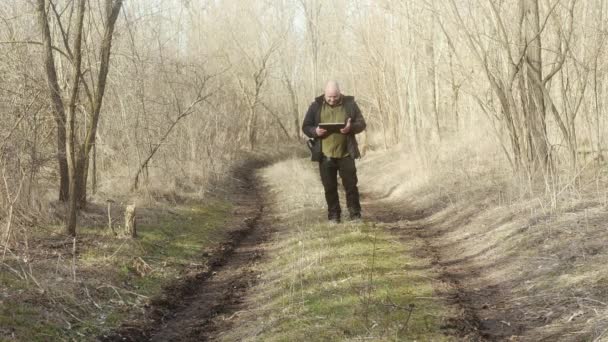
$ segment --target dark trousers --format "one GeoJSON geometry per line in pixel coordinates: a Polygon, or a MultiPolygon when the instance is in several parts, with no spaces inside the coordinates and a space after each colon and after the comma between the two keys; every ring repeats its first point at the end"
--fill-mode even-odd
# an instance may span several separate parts
{"type": "Polygon", "coordinates": [[[355,161],[351,156],[343,158],[331,158],[323,157],[321,162],[319,162],[319,166],[322,183],[324,187],[325,195],[328,207],[328,219],[340,219],[341,213],[341,209],[339,201],[337,177],[338,172],[342,180],[346,195],[346,200],[349,213],[351,218],[359,218],[361,215],[361,210],[359,197],[359,193],[357,185],[358,179],[357,180],[355,161]]]}

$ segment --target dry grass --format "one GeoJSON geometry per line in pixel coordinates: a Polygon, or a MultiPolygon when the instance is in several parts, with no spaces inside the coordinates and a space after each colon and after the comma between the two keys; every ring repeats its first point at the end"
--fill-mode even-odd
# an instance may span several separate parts
{"type": "Polygon", "coordinates": [[[574,185],[565,170],[553,179],[551,187],[545,187],[546,182],[514,179],[496,153],[480,144],[474,149],[462,149],[456,144],[437,152],[434,163],[418,163],[416,157],[399,151],[371,154],[360,165],[360,176],[365,192],[385,194],[387,200],[409,211],[419,211],[427,214],[415,224],[431,227],[436,234],[432,241],[436,248],[442,251],[444,264],[480,271],[478,276],[466,276],[465,281],[472,291],[482,293],[486,290],[497,288],[502,290],[505,303],[496,303],[498,310],[504,310],[506,320],[514,317],[527,326],[523,339],[537,340],[541,339],[573,341],[590,340],[608,339],[608,270],[605,266],[608,261],[608,252],[604,247],[608,240],[606,196],[608,177],[604,166],[590,165],[574,185]]]}
{"type": "MultiPolygon", "coordinates": [[[[126,169],[116,169],[102,179],[86,210],[80,213],[78,235],[75,246],[73,240],[63,235],[61,223],[65,214],[64,206],[47,198],[40,210],[21,210],[16,213],[5,258],[1,258],[5,247],[0,243],[0,340],[49,340],[92,339],[95,335],[111,329],[124,320],[141,315],[150,298],[159,293],[162,286],[206,269],[207,250],[223,241],[227,233],[225,224],[230,217],[237,182],[231,171],[233,159],[279,158],[285,150],[275,149],[270,153],[266,151],[225,155],[204,165],[172,165],[172,172],[159,173],[163,170],[153,168],[147,183],[143,182],[139,192],[129,193],[131,177],[126,169]],[[107,198],[113,201],[111,207],[113,226],[119,231],[124,219],[124,203],[138,204],[138,240],[130,240],[117,237],[107,228],[107,198]]],[[[1,232],[7,226],[4,217],[0,216],[1,232]]]]}
{"type": "Polygon", "coordinates": [[[111,329],[124,320],[141,315],[150,298],[159,293],[163,285],[202,270],[206,267],[203,249],[222,241],[227,214],[232,210],[226,202],[211,201],[204,205],[194,206],[141,208],[138,213],[139,238],[135,240],[117,238],[105,227],[94,222],[104,223],[104,216],[99,217],[91,207],[86,220],[90,225],[84,228],[76,240],[66,238],[59,234],[61,227],[28,228],[28,240],[24,239],[24,230],[19,233],[19,245],[13,245],[0,267],[0,340],[38,341],[91,340],[100,333],[111,329]]]}
{"type": "Polygon", "coordinates": [[[223,335],[222,339],[227,341],[244,340],[284,341],[395,340],[445,340],[438,327],[448,311],[434,296],[431,280],[434,276],[428,267],[428,260],[414,258],[411,254],[413,246],[398,241],[383,229],[382,224],[362,223],[346,223],[331,226],[325,222],[324,199],[315,163],[300,159],[293,159],[273,165],[262,172],[271,195],[272,222],[278,229],[267,247],[268,259],[259,266],[261,280],[248,302],[249,311],[238,313],[233,330],[223,335]]]}
{"type": "MultiPolygon", "coordinates": [[[[477,272],[463,275],[463,283],[473,295],[498,291],[499,297],[488,299],[488,305],[509,320],[526,325],[521,340],[605,341],[608,335],[608,253],[604,247],[608,236],[607,192],[608,176],[602,168],[590,165],[574,184],[565,172],[552,180],[553,187],[545,188],[546,182],[514,178],[497,152],[481,143],[472,150],[470,141],[434,148],[433,158],[420,158],[397,149],[386,152],[371,152],[358,165],[363,198],[379,197],[388,205],[408,213],[422,213],[409,223],[428,228],[430,244],[441,252],[443,266],[477,272]]],[[[324,199],[314,162],[292,158],[262,171],[268,190],[273,223],[278,229],[267,246],[268,258],[259,267],[262,279],[247,302],[250,310],[233,314],[235,329],[221,336],[226,340],[362,340],[445,339],[438,328],[451,311],[437,299],[433,272],[426,259],[411,256],[418,243],[413,236],[411,243],[396,240],[380,223],[349,223],[331,227],[324,222],[324,199]],[[416,304],[412,316],[408,319],[410,304],[416,304]]],[[[182,218],[193,217],[192,225],[179,219],[168,210],[150,221],[150,234],[143,244],[120,241],[99,230],[88,230],[77,245],[76,282],[73,278],[72,241],[42,239],[30,231],[28,262],[22,260],[23,253],[16,253],[4,262],[0,288],[2,337],[77,338],[97,333],[140,309],[163,279],[174,279],[201,265],[194,256],[201,246],[212,241],[214,223],[192,244],[190,229],[181,234],[161,227],[184,226],[194,230],[199,216],[180,212],[182,218]],[[155,225],[155,220],[169,217],[168,224],[155,225]],[[139,255],[152,271],[140,263],[132,263],[139,255]],[[158,246],[161,254],[145,254],[158,246]]],[[[228,208],[220,206],[199,217],[221,217],[228,208]]],[[[52,231],[38,232],[45,237],[52,231]]]]}

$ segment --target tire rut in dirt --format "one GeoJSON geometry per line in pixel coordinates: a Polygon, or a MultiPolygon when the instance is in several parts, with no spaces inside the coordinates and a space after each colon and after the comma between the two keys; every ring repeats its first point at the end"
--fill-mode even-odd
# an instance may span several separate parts
{"type": "Polygon", "coordinates": [[[451,335],[463,341],[492,341],[501,340],[506,335],[501,332],[502,326],[490,327],[479,317],[474,299],[459,280],[462,269],[458,269],[458,274],[454,273],[455,269],[449,269],[442,264],[444,258],[440,250],[433,245],[432,241],[437,238],[437,232],[432,231],[432,227],[425,224],[415,224],[416,221],[423,220],[442,208],[436,208],[425,210],[413,210],[385,204],[369,204],[366,209],[370,210],[370,216],[374,221],[396,225],[392,227],[386,227],[394,235],[405,242],[415,238],[421,242],[419,248],[413,252],[419,257],[430,261],[430,266],[438,275],[437,280],[444,284],[443,288],[448,288],[448,293],[440,293],[440,296],[446,298],[447,303],[459,312],[458,316],[449,318],[441,327],[447,335],[451,335]],[[414,223],[406,229],[396,223],[406,220],[414,223]]]}
{"type": "Polygon", "coordinates": [[[231,316],[238,312],[249,288],[256,283],[258,276],[252,267],[262,256],[262,250],[258,247],[269,237],[269,231],[260,223],[264,214],[261,190],[254,172],[268,163],[253,159],[234,169],[232,180],[237,182],[230,187],[236,195],[235,222],[239,222],[229,232],[226,241],[216,246],[210,253],[206,270],[164,288],[162,295],[152,300],[142,319],[125,323],[116,331],[97,338],[102,341],[205,341],[213,339],[217,334],[229,328],[230,320],[217,319],[221,316],[231,316]]]}

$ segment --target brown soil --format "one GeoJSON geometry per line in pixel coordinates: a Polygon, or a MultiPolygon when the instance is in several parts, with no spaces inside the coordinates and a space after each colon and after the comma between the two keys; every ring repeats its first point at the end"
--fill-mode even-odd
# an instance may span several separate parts
{"type": "MultiPolygon", "coordinates": [[[[263,244],[269,239],[272,225],[264,215],[263,196],[254,171],[261,164],[247,163],[236,171],[235,178],[240,179],[234,193],[242,194],[236,200],[235,223],[226,242],[218,246],[212,252],[206,270],[165,289],[163,295],[152,301],[145,315],[139,320],[126,323],[114,333],[99,338],[103,341],[199,341],[214,340],[220,333],[230,329],[232,320],[244,308],[243,303],[248,293],[259,277],[253,266],[263,257],[263,244]]],[[[449,335],[460,341],[516,341],[528,331],[536,326],[534,322],[525,322],[515,307],[509,306],[509,290],[515,285],[505,282],[481,287],[476,283],[484,273],[484,269],[473,259],[454,259],[458,246],[445,240],[448,229],[428,218],[445,208],[440,206],[415,210],[412,205],[390,203],[366,195],[367,203],[363,203],[367,218],[373,221],[385,223],[386,229],[403,241],[417,240],[416,256],[430,261],[429,268],[438,275],[436,288],[439,296],[444,298],[453,307],[455,314],[444,322],[442,328],[449,335]]]]}
{"type": "Polygon", "coordinates": [[[445,321],[442,327],[447,335],[451,335],[460,341],[517,341],[520,336],[524,335],[526,330],[533,327],[521,319],[513,309],[506,304],[510,287],[507,283],[479,288],[474,283],[485,271],[472,260],[468,259],[452,262],[455,250],[447,247],[444,235],[448,232],[428,219],[435,213],[444,209],[440,207],[417,210],[406,204],[398,206],[378,200],[373,200],[365,206],[368,211],[368,216],[374,221],[386,223],[387,228],[393,234],[403,241],[418,240],[415,255],[430,261],[430,268],[438,275],[436,287],[438,295],[446,299],[456,314],[445,321]]]}
{"type": "Polygon", "coordinates": [[[270,226],[262,224],[264,209],[260,187],[254,172],[266,163],[259,161],[250,161],[237,168],[231,178],[233,192],[238,195],[234,200],[235,205],[233,227],[229,229],[226,241],[201,255],[201,259],[208,258],[207,266],[205,270],[164,289],[162,295],[152,300],[142,319],[125,323],[115,332],[99,337],[100,341],[203,341],[212,340],[216,334],[230,328],[230,318],[237,314],[248,290],[256,283],[258,276],[252,267],[262,256],[263,251],[260,246],[270,235],[270,226]]]}

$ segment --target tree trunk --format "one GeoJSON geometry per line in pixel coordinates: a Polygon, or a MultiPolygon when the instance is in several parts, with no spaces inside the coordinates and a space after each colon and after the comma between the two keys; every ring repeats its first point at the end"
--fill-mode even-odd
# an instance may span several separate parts
{"type": "Polygon", "coordinates": [[[70,172],[68,210],[68,215],[66,225],[66,233],[72,236],[76,236],[77,219],[79,208],[79,200],[81,197],[82,188],[81,183],[77,180],[82,179],[83,168],[84,166],[83,160],[81,154],[76,160],[74,168],[70,168],[70,172]]]}
{"type": "Polygon", "coordinates": [[[93,148],[92,165],[91,178],[92,176],[92,184],[91,182],[92,193],[95,194],[97,190],[97,152],[96,143],[93,148]]]}
{"type": "Polygon", "coordinates": [[[76,122],[75,118],[79,91],[81,80],[82,50],[82,39],[86,0],[80,0],[78,4],[78,10],[76,19],[77,25],[74,39],[73,60],[73,76],[67,114],[65,131],[66,133],[66,150],[69,180],[69,193],[68,216],[66,227],[66,233],[72,236],[76,236],[76,229],[78,208],[78,204],[81,192],[81,187],[78,181],[82,179],[82,173],[84,166],[84,157],[82,149],[77,149],[75,138],[75,126],[76,122]]]}
{"type": "Polygon", "coordinates": [[[255,120],[256,122],[255,109],[255,103],[249,107],[249,115],[247,123],[247,130],[249,146],[251,151],[253,151],[255,147],[255,143],[256,133],[255,131],[256,127],[255,120]]]}
{"type": "Polygon", "coordinates": [[[125,214],[125,234],[127,237],[136,238],[137,236],[136,221],[135,216],[136,212],[136,208],[135,205],[130,205],[126,207],[125,214]]]}
{"type": "Polygon", "coordinates": [[[433,20],[432,24],[433,28],[431,31],[431,39],[426,48],[427,52],[427,56],[430,64],[429,71],[429,82],[432,82],[431,86],[432,104],[432,108],[434,116],[435,126],[436,131],[438,140],[441,141],[442,135],[440,123],[440,118],[438,92],[438,76],[436,59],[435,44],[435,39],[434,34],[435,28],[436,16],[437,15],[433,14],[433,20]]]}
{"type": "Polygon", "coordinates": [[[67,202],[69,197],[69,178],[67,161],[66,154],[66,146],[65,125],[63,121],[56,120],[57,130],[57,158],[59,170],[59,201],[67,202]]]}
{"type": "Polygon", "coordinates": [[[283,71],[283,82],[288,90],[291,110],[292,118],[293,116],[294,130],[294,138],[297,139],[300,135],[300,124],[299,117],[300,115],[298,111],[298,102],[296,93],[292,84],[291,80],[288,76],[286,71],[283,71]]]}
{"type": "Polygon", "coordinates": [[[460,85],[457,83],[454,71],[453,58],[452,50],[449,53],[449,66],[451,83],[452,93],[452,97],[451,110],[454,112],[453,123],[454,124],[453,131],[458,133],[460,124],[458,105],[459,101],[460,85]]]}
{"type": "Polygon", "coordinates": [[[61,89],[58,82],[58,78],[52,50],[52,41],[46,9],[46,5],[45,0],[37,0],[37,4],[36,9],[42,36],[42,43],[44,47],[44,62],[47,84],[51,101],[53,115],[55,119],[57,131],[57,157],[60,181],[59,188],[59,200],[64,202],[68,200],[69,192],[68,168],[66,156],[66,141],[65,122],[66,118],[65,109],[61,96],[61,89]]]}
{"type": "Polygon", "coordinates": [[[526,107],[524,112],[526,116],[527,133],[529,144],[529,155],[531,166],[535,169],[538,167],[546,168],[549,161],[549,143],[547,138],[545,117],[546,109],[543,90],[542,91],[543,84],[534,80],[543,80],[542,73],[542,48],[540,30],[540,20],[538,0],[522,0],[523,4],[525,32],[525,40],[528,47],[526,51],[526,71],[525,96],[526,107]]]}
{"type": "Polygon", "coordinates": [[[45,0],[37,0],[36,7],[37,14],[42,34],[42,44],[44,48],[44,62],[49,92],[58,131],[58,151],[57,155],[60,171],[60,200],[68,199],[68,213],[66,221],[66,232],[74,237],[76,230],[78,204],[86,202],[86,185],[88,166],[88,159],[96,138],[96,132],[109,69],[111,46],[116,21],[124,0],[105,0],[107,18],[100,50],[100,64],[96,87],[90,87],[96,90],[90,102],[91,119],[86,130],[86,136],[82,145],[78,149],[75,135],[77,122],[75,118],[79,101],[79,87],[81,83],[82,49],[82,42],[86,0],[79,0],[74,29],[74,44],[70,53],[72,61],[72,75],[70,93],[68,99],[67,110],[63,102],[53,55],[52,39],[49,26],[45,0]]]}
{"type": "Polygon", "coordinates": [[[78,207],[80,209],[86,208],[87,202],[87,192],[88,174],[89,170],[90,156],[88,155],[83,158],[83,168],[81,177],[78,178],[77,186],[79,190],[78,207]]]}

